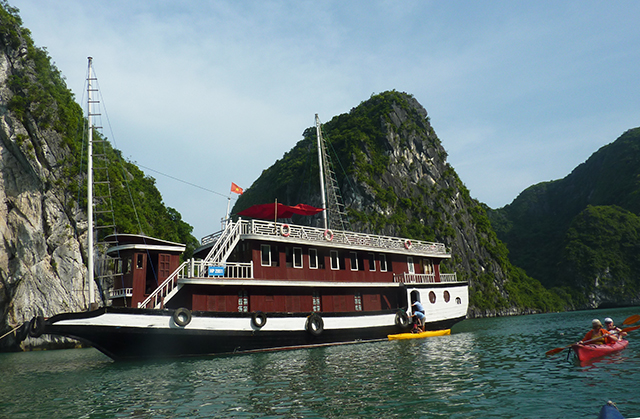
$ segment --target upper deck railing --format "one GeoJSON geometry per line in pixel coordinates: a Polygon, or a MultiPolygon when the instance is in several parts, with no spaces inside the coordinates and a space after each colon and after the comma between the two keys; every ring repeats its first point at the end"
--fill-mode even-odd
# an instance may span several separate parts
{"type": "MultiPolygon", "coordinates": [[[[386,251],[405,254],[450,256],[450,252],[444,244],[424,241],[338,230],[333,231],[320,228],[282,223],[275,223],[271,221],[253,220],[244,220],[240,219],[236,222],[228,221],[234,224],[240,223],[240,235],[257,236],[268,240],[289,241],[294,243],[319,244],[335,247],[346,247],[369,250],[386,251]]],[[[216,241],[223,233],[218,232],[204,237],[200,242],[203,246],[216,241]]],[[[228,224],[227,229],[233,227],[228,224]]]]}

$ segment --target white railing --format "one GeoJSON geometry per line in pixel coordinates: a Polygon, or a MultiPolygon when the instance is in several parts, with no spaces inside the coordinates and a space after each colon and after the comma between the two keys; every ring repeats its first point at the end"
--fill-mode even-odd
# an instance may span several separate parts
{"type": "Polygon", "coordinates": [[[205,259],[207,261],[217,263],[225,262],[227,258],[239,240],[241,228],[241,222],[234,223],[230,222],[222,233],[217,237],[216,241],[211,250],[205,259]]]}
{"type": "MultiPolygon", "coordinates": [[[[393,277],[395,283],[435,283],[435,274],[414,274],[408,273],[396,274],[394,273],[393,277]]],[[[456,273],[449,274],[445,274],[441,273],[439,276],[440,278],[440,282],[447,283],[453,282],[457,282],[457,278],[456,273]]]]}
{"type": "Polygon", "coordinates": [[[108,291],[107,292],[107,297],[110,299],[114,299],[126,297],[132,297],[133,293],[133,288],[119,288],[121,289],[116,289],[108,291]]]}
{"type": "MultiPolygon", "coordinates": [[[[326,244],[330,242],[336,244],[370,249],[402,251],[409,254],[442,255],[450,255],[449,251],[444,244],[414,240],[337,230],[331,231],[320,228],[258,220],[245,220],[239,219],[235,224],[240,225],[240,235],[255,235],[259,236],[284,239],[288,238],[305,241],[311,244],[321,242],[326,244]]],[[[222,231],[202,238],[202,246],[215,240],[222,241],[222,231]]],[[[216,244],[213,248],[217,248],[223,244],[216,244]]],[[[229,230],[228,226],[225,231],[229,230]]]]}
{"type": "Polygon", "coordinates": [[[166,279],[142,302],[138,304],[139,308],[159,307],[163,303],[166,296],[178,286],[178,279],[182,278],[189,275],[189,261],[185,261],[166,279]]]}
{"type": "Polygon", "coordinates": [[[212,279],[221,278],[246,279],[253,279],[253,262],[243,263],[229,262],[222,264],[213,264],[209,262],[201,261],[192,261],[192,274],[188,276],[191,278],[208,278],[212,279]],[[216,266],[224,267],[224,274],[221,276],[208,276],[209,267],[218,267],[216,266]]]}

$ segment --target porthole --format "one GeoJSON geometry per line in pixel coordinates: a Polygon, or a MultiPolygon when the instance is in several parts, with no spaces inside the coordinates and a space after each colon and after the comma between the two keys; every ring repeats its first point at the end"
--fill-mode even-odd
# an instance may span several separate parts
{"type": "Polygon", "coordinates": [[[429,299],[432,304],[434,304],[436,301],[436,296],[434,292],[432,291],[430,291],[429,294],[429,299]]]}
{"type": "Polygon", "coordinates": [[[456,297],[456,304],[459,304],[457,305],[461,304],[461,300],[460,297],[456,297]]]}
{"type": "Polygon", "coordinates": [[[449,291],[445,290],[443,294],[444,300],[447,304],[450,300],[450,295],[449,291]]]}

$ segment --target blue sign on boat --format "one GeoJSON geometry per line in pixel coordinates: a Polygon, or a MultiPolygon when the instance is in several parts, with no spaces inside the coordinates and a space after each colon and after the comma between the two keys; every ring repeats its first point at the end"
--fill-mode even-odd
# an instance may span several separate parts
{"type": "Polygon", "coordinates": [[[213,277],[219,277],[224,276],[224,270],[225,268],[221,266],[210,266],[208,272],[208,276],[213,277]]]}

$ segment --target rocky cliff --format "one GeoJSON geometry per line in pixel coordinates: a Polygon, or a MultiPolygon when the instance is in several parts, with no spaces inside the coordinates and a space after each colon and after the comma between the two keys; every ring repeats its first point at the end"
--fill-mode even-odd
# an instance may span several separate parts
{"type": "Polygon", "coordinates": [[[640,304],[640,147],[640,127],[627,131],[614,142],[603,147],[563,179],[537,184],[526,189],[509,205],[489,212],[492,223],[500,238],[507,243],[513,261],[549,288],[556,287],[571,295],[572,305],[576,308],[635,305],[640,304]]]}
{"type": "MultiPolygon", "coordinates": [[[[69,193],[66,162],[72,160],[70,147],[66,146],[69,112],[77,112],[81,117],[81,109],[74,104],[70,93],[54,102],[48,94],[54,86],[63,83],[58,73],[50,67],[45,71],[39,71],[38,67],[50,63],[45,52],[34,47],[16,16],[0,9],[0,149],[0,330],[3,334],[36,315],[50,316],[61,311],[87,309],[88,294],[85,290],[85,250],[82,243],[86,242],[86,218],[75,203],[75,197],[69,193]]],[[[0,341],[0,349],[16,349],[16,342],[11,335],[0,341]]],[[[22,345],[29,346],[42,343],[29,338],[22,345]]]]}
{"type": "MultiPolygon", "coordinates": [[[[547,292],[541,285],[510,264],[505,246],[498,240],[490,225],[483,206],[469,196],[469,192],[446,160],[447,155],[430,122],[425,110],[412,95],[392,91],[373,96],[346,114],[337,116],[322,126],[324,136],[334,152],[334,166],[353,230],[442,242],[452,249],[453,260],[443,266],[445,271],[457,273],[459,279],[469,281],[471,286],[471,316],[516,314],[556,309],[562,306],[560,298],[547,292]]],[[[238,200],[233,211],[237,212],[253,204],[278,201],[292,206],[300,202],[319,205],[319,194],[315,127],[304,131],[302,140],[280,160],[266,170],[238,200]]],[[[300,219],[295,222],[319,223],[317,218],[307,221],[300,219]]]]}

